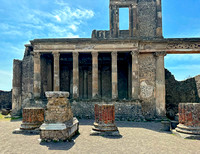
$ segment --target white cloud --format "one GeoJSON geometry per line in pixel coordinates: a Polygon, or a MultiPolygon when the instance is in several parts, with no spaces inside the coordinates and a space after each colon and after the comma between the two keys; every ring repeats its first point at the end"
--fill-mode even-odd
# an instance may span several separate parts
{"type": "Polygon", "coordinates": [[[10,91],[12,86],[12,81],[11,83],[12,79],[12,72],[3,70],[0,70],[0,82],[1,80],[0,85],[0,90],[5,90],[10,91]]]}
{"type": "Polygon", "coordinates": [[[61,18],[57,15],[53,16],[57,19],[57,21],[61,22],[61,18]]]}
{"type": "Polygon", "coordinates": [[[70,25],[69,28],[71,28],[75,33],[77,30],[77,26],[74,24],[70,25]]]}

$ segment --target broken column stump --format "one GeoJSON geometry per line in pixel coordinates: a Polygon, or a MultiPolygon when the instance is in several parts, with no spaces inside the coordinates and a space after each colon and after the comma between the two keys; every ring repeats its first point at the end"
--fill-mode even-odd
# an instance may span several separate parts
{"type": "Polygon", "coordinates": [[[44,121],[44,109],[42,108],[32,107],[28,107],[23,109],[23,115],[22,113],[23,118],[22,122],[23,122],[21,125],[20,129],[23,130],[32,130],[40,127],[44,121]]]}
{"type": "Polygon", "coordinates": [[[53,92],[45,92],[45,94],[48,100],[47,109],[45,112],[45,121],[40,128],[41,132],[40,133],[40,137],[42,140],[43,141],[63,141],[71,139],[72,136],[77,132],[78,132],[79,127],[79,123],[77,119],[73,117],[73,115],[70,104],[68,99],[69,95],[69,93],[67,92],[63,92],[55,91],[53,92]]]}
{"type": "Polygon", "coordinates": [[[43,108],[35,107],[28,107],[24,108],[22,112],[23,112],[22,115],[23,118],[22,123],[20,127],[20,128],[14,130],[13,133],[16,134],[38,134],[40,133],[39,128],[42,124],[44,121],[44,110],[43,108]]]}
{"type": "Polygon", "coordinates": [[[94,113],[95,111],[95,120],[94,125],[92,129],[93,130],[91,135],[97,135],[95,134],[104,135],[119,135],[119,132],[117,127],[115,123],[115,106],[112,104],[95,104],[94,113]]]}
{"type": "Polygon", "coordinates": [[[200,103],[180,103],[179,106],[179,124],[178,124],[176,129],[175,129],[177,133],[179,133],[180,136],[181,134],[183,138],[193,138],[200,139],[200,103]]]}

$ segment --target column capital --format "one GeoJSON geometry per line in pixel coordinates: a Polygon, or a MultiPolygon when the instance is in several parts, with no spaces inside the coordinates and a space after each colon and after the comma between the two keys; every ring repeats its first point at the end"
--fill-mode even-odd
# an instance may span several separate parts
{"type": "Polygon", "coordinates": [[[71,53],[73,54],[73,57],[78,57],[80,55],[78,54],[80,53],[76,52],[71,53]]]}
{"type": "Polygon", "coordinates": [[[155,57],[166,56],[166,54],[167,56],[166,51],[158,51],[160,52],[155,52],[154,55],[155,57]]]}
{"type": "Polygon", "coordinates": [[[113,51],[115,52],[111,52],[112,57],[113,56],[117,56],[117,52],[113,51]]]}
{"type": "Polygon", "coordinates": [[[40,58],[41,54],[40,52],[33,52],[34,57],[36,58],[40,58]]]}
{"type": "Polygon", "coordinates": [[[91,52],[91,53],[93,57],[97,57],[99,53],[97,52],[91,52]]]}
{"type": "Polygon", "coordinates": [[[131,51],[131,53],[132,56],[136,56],[140,53],[139,52],[138,50],[135,50],[131,51]]]}
{"type": "Polygon", "coordinates": [[[52,53],[54,57],[59,57],[60,55],[60,53],[58,52],[52,52],[52,53]]]}

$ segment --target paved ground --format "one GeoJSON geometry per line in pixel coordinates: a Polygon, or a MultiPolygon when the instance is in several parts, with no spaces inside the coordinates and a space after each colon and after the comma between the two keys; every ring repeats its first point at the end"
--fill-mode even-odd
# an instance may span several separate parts
{"type": "Polygon", "coordinates": [[[11,153],[16,154],[20,154],[24,153],[28,154],[51,153],[93,153],[91,154],[98,153],[152,153],[150,154],[159,153],[179,153],[183,154],[196,153],[200,153],[200,140],[191,140],[179,138],[169,133],[163,132],[160,131],[160,123],[146,122],[141,123],[127,122],[117,122],[120,133],[123,136],[120,138],[115,138],[99,136],[90,136],[90,133],[93,121],[89,120],[80,120],[80,135],[75,138],[72,142],[50,143],[40,143],[38,140],[40,135],[30,135],[12,134],[12,131],[20,126],[21,121],[15,121],[11,122],[7,121],[0,121],[0,154],[9,154],[11,153]]]}

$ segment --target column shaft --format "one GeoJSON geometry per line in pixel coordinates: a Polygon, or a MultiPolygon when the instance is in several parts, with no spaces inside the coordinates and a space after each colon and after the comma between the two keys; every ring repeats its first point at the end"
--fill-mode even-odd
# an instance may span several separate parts
{"type": "Polygon", "coordinates": [[[156,0],[156,8],[157,12],[156,10],[157,16],[157,24],[156,33],[157,37],[163,37],[162,34],[162,11],[161,4],[161,0],[156,0]]]}
{"type": "Polygon", "coordinates": [[[133,51],[131,52],[132,58],[132,98],[137,99],[139,98],[139,69],[138,56],[139,52],[136,50],[137,51],[133,51]]]}
{"type": "Polygon", "coordinates": [[[112,99],[114,99],[118,98],[118,88],[117,83],[118,85],[117,80],[117,52],[113,52],[111,53],[112,57],[112,99]]]}
{"type": "Polygon", "coordinates": [[[13,76],[12,89],[13,87],[12,92],[12,116],[20,116],[21,112],[21,107],[22,109],[21,103],[22,105],[21,101],[22,87],[22,61],[18,60],[14,60],[13,63],[13,76]]]}
{"type": "Polygon", "coordinates": [[[59,64],[60,66],[60,59],[59,61],[60,54],[57,52],[53,52],[54,60],[54,91],[60,91],[60,69],[59,64]]]}
{"type": "Polygon", "coordinates": [[[92,96],[93,98],[97,96],[98,96],[98,53],[96,52],[94,53],[92,53],[92,96]]]}
{"type": "Polygon", "coordinates": [[[75,52],[73,54],[73,98],[78,98],[79,96],[79,65],[78,67],[79,63],[78,57],[79,53],[75,52]]]}
{"type": "Polygon", "coordinates": [[[157,116],[161,117],[166,115],[165,100],[165,74],[164,61],[164,57],[166,54],[166,52],[157,52],[155,53],[156,59],[156,110],[157,116]]]}
{"type": "Polygon", "coordinates": [[[41,57],[40,53],[36,53],[38,52],[34,53],[34,97],[36,98],[40,98],[41,96],[41,62],[40,55],[41,57]]]}

